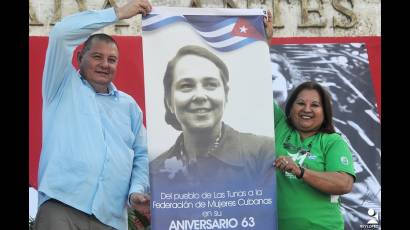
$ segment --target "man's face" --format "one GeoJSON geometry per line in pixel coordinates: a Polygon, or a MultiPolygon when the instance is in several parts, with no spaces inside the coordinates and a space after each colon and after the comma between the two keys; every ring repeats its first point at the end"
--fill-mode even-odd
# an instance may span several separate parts
{"type": "Polygon", "coordinates": [[[117,70],[118,59],[119,57],[118,50],[115,44],[111,42],[102,41],[97,39],[93,41],[89,50],[85,53],[80,61],[80,72],[88,81],[94,88],[98,92],[106,92],[107,88],[110,83],[114,78],[117,70]]]}
{"type": "Polygon", "coordinates": [[[226,94],[219,70],[215,64],[205,58],[193,55],[188,55],[181,58],[177,63],[175,67],[174,77],[171,89],[171,97],[168,101],[169,108],[175,115],[184,130],[189,129],[195,131],[203,129],[214,129],[221,121],[226,100],[226,94]]]}

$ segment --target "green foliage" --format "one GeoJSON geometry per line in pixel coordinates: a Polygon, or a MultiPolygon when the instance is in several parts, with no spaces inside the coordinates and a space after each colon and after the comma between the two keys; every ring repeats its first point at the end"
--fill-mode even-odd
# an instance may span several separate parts
{"type": "Polygon", "coordinates": [[[132,209],[128,209],[128,226],[129,230],[149,230],[151,229],[150,224],[150,220],[145,215],[141,213],[136,210],[132,209]]]}

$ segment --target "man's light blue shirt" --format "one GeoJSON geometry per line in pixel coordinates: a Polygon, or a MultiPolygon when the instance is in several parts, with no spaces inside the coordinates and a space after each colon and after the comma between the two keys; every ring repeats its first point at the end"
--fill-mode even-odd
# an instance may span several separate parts
{"type": "Polygon", "coordinates": [[[133,192],[143,193],[148,191],[148,163],[146,141],[146,133],[142,120],[142,111],[132,97],[118,90],[112,83],[107,94],[97,94],[91,86],[79,73],[72,64],[72,57],[75,47],[85,41],[89,35],[106,26],[113,24],[118,20],[113,8],[97,11],[87,11],[66,17],[61,22],[57,23],[50,33],[42,84],[43,108],[43,138],[38,177],[39,185],[39,206],[51,197],[86,213],[95,215],[100,221],[117,229],[127,229],[127,203],[129,195],[133,192]]]}

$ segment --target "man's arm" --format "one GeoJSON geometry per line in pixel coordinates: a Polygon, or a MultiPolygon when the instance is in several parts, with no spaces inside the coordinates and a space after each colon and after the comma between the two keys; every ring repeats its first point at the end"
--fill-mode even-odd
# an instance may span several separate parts
{"type": "Polygon", "coordinates": [[[68,75],[64,73],[72,67],[72,57],[74,49],[88,38],[89,35],[107,26],[111,25],[120,19],[130,18],[140,13],[145,15],[150,12],[152,7],[147,0],[130,0],[123,6],[115,10],[111,8],[95,11],[86,11],[78,13],[65,17],[62,21],[57,23],[50,33],[43,76],[42,92],[43,98],[43,103],[50,103],[54,97],[63,87],[64,77],[68,75]]]}
{"type": "Polygon", "coordinates": [[[58,92],[63,88],[64,78],[69,75],[65,73],[72,68],[72,57],[74,49],[79,45],[86,40],[89,35],[104,27],[112,24],[116,22],[117,18],[113,9],[109,8],[104,10],[94,11],[86,11],[78,13],[65,17],[62,21],[57,23],[50,33],[43,76],[42,92],[43,98],[43,103],[50,103],[58,92]]]}
{"type": "Polygon", "coordinates": [[[141,119],[138,126],[135,136],[134,147],[133,146],[134,152],[133,166],[130,185],[129,196],[133,193],[146,193],[149,188],[148,158],[147,153],[146,131],[141,119]]]}
{"type": "Polygon", "coordinates": [[[152,7],[148,0],[132,0],[123,6],[116,9],[116,13],[117,15],[120,20],[125,19],[131,18],[137,14],[141,14],[144,16],[149,13],[152,9],[152,7]]]}
{"type": "Polygon", "coordinates": [[[143,124],[143,115],[141,110],[138,106],[134,100],[134,109],[132,109],[131,115],[132,129],[135,137],[133,145],[134,154],[133,163],[132,173],[131,174],[130,187],[128,195],[128,205],[142,213],[149,215],[150,202],[150,198],[147,194],[149,190],[149,169],[147,147],[146,130],[143,124]]]}
{"type": "Polygon", "coordinates": [[[133,168],[131,178],[131,182],[128,199],[128,205],[133,208],[137,210],[149,218],[150,214],[150,197],[147,193],[149,189],[149,171],[147,151],[146,140],[146,131],[141,118],[139,128],[136,137],[134,148],[134,155],[133,168]]]}

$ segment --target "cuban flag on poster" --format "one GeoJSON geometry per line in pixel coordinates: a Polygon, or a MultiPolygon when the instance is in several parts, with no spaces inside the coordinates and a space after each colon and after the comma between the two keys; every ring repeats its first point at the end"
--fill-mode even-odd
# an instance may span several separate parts
{"type": "Polygon", "coordinates": [[[142,31],[152,31],[160,29],[171,24],[180,22],[189,23],[198,35],[211,47],[219,51],[224,52],[233,51],[256,41],[262,41],[266,40],[265,30],[263,24],[263,18],[266,13],[264,9],[248,9],[245,11],[241,9],[219,9],[185,8],[173,7],[171,11],[164,7],[155,7],[149,15],[142,18],[142,31]],[[200,10],[200,15],[197,14],[200,10]]]}

